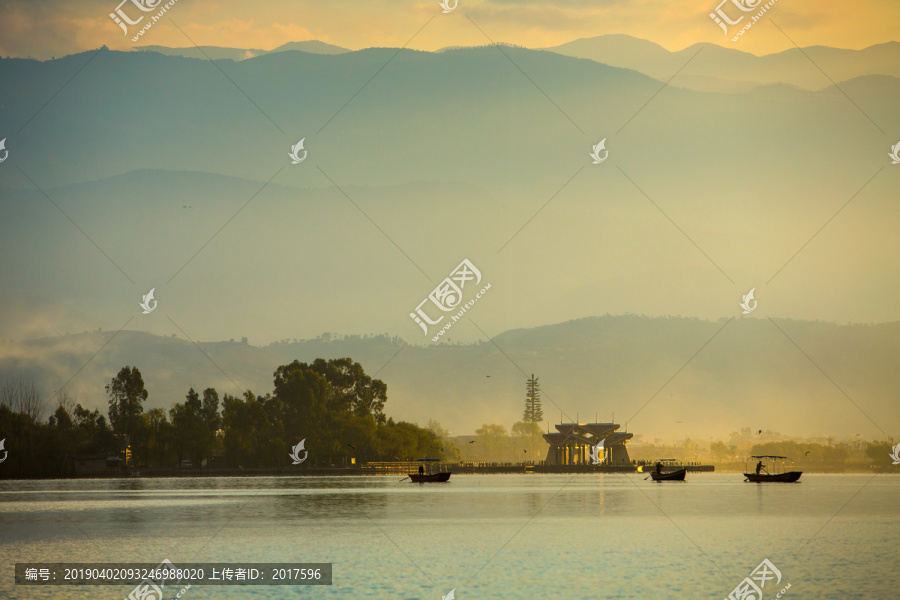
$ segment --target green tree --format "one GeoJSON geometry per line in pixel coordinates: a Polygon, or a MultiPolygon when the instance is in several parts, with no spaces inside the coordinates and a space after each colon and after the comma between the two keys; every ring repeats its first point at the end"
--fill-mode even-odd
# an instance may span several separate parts
{"type": "Polygon", "coordinates": [[[132,367],[125,365],[105,388],[109,398],[109,417],[113,430],[117,433],[130,436],[140,422],[140,416],[143,412],[143,403],[148,397],[141,374],[137,367],[132,367]]]}
{"type": "Polygon", "coordinates": [[[543,438],[543,433],[539,424],[535,422],[521,421],[514,424],[512,428],[512,434],[518,438],[517,443],[512,448],[511,458],[517,462],[536,462],[544,459],[546,455],[548,447],[547,443],[543,438]]]}
{"type": "Polygon", "coordinates": [[[526,395],[525,408],[522,421],[526,422],[539,422],[543,421],[543,416],[541,404],[541,396],[539,380],[533,374],[526,382],[526,395]]]}
{"type": "Polygon", "coordinates": [[[213,388],[207,388],[203,393],[201,413],[202,419],[207,430],[213,434],[222,427],[221,416],[219,413],[219,399],[217,391],[213,388]]]}
{"type": "MultiPolygon", "coordinates": [[[[271,467],[288,465],[289,444],[284,439],[283,424],[279,416],[282,412],[279,399],[268,396],[255,396],[252,391],[246,390],[242,398],[225,394],[223,398],[223,427],[225,432],[224,445],[226,460],[233,466],[266,466],[271,467]]],[[[302,436],[293,442],[299,442],[302,436]]]]}
{"type": "Polygon", "coordinates": [[[449,432],[440,425],[440,423],[434,420],[429,420],[426,428],[438,439],[440,440],[442,444],[438,458],[444,462],[456,463],[461,461],[461,453],[459,447],[449,439],[449,432]]]}
{"type": "Polygon", "coordinates": [[[721,441],[715,441],[710,444],[710,451],[715,457],[721,461],[725,461],[733,457],[736,451],[736,446],[730,446],[721,441]]]}
{"type": "Polygon", "coordinates": [[[195,467],[199,467],[206,456],[211,443],[211,437],[204,420],[203,406],[199,394],[191,387],[184,403],[176,403],[170,410],[170,417],[174,433],[174,446],[179,462],[186,458],[190,459],[195,467]]]}
{"type": "Polygon", "coordinates": [[[509,459],[508,444],[508,435],[506,429],[502,425],[496,424],[485,424],[475,431],[479,459],[483,461],[504,461],[509,459]]]}
{"type": "Polygon", "coordinates": [[[331,386],[331,394],[327,401],[329,409],[335,411],[346,411],[361,417],[372,415],[377,423],[385,424],[385,417],[383,410],[387,397],[387,386],[382,380],[373,380],[366,372],[361,365],[349,358],[334,359],[326,361],[320,358],[315,360],[309,368],[324,377],[331,386]]]}
{"type": "Polygon", "coordinates": [[[149,467],[170,466],[177,458],[173,450],[174,446],[174,429],[167,419],[165,411],[160,408],[155,408],[142,415],[143,427],[148,433],[148,442],[142,459],[149,467]]]}
{"type": "Polygon", "coordinates": [[[413,460],[423,458],[440,458],[441,440],[432,432],[411,423],[401,421],[395,423],[392,419],[388,419],[384,426],[379,427],[381,451],[384,458],[390,458],[397,457],[402,460],[413,460]]]}
{"type": "Polygon", "coordinates": [[[221,455],[222,447],[221,439],[218,434],[222,427],[222,417],[219,411],[220,402],[217,391],[213,388],[207,388],[203,393],[201,414],[204,425],[204,443],[205,455],[208,457],[221,455]]]}
{"type": "Polygon", "coordinates": [[[325,446],[325,439],[329,424],[329,410],[328,401],[332,396],[332,388],[325,376],[311,369],[309,365],[296,360],[288,365],[281,366],[274,372],[274,398],[278,401],[272,408],[273,416],[277,416],[282,421],[285,433],[290,439],[307,439],[306,447],[312,458],[325,446]]]}
{"type": "Polygon", "coordinates": [[[893,452],[893,440],[886,442],[867,442],[865,453],[867,457],[871,459],[871,464],[879,466],[890,466],[893,462],[891,455],[893,452]]]}

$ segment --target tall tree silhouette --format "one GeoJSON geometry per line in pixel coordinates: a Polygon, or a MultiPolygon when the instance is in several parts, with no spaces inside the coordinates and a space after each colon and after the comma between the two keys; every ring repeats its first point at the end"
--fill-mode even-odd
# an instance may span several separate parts
{"type": "Polygon", "coordinates": [[[106,391],[109,397],[109,411],[110,423],[115,433],[131,435],[140,423],[140,416],[143,412],[143,402],[149,397],[141,374],[137,367],[132,367],[125,365],[106,387],[106,391]]]}
{"type": "Polygon", "coordinates": [[[541,404],[541,399],[539,379],[532,374],[530,378],[526,380],[526,396],[525,409],[523,415],[523,422],[539,422],[543,421],[543,414],[541,404]]]}

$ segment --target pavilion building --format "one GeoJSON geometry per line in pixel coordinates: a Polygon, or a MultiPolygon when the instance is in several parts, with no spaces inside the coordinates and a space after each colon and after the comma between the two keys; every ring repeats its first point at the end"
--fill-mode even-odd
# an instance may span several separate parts
{"type": "Polygon", "coordinates": [[[613,423],[562,423],[555,425],[557,432],[543,434],[544,439],[550,444],[545,464],[550,465],[591,465],[591,447],[603,441],[605,451],[600,464],[608,466],[631,465],[626,445],[634,434],[617,432],[621,425],[613,423]]]}

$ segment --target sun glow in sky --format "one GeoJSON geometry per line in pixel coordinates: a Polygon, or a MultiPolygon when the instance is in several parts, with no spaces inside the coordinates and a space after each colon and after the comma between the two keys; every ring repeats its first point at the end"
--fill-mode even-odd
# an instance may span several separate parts
{"type": "MultiPolygon", "coordinates": [[[[477,0],[460,0],[455,11],[443,15],[438,0],[427,1],[359,0],[241,2],[237,0],[178,0],[155,27],[135,43],[108,17],[119,5],[118,0],[86,0],[75,3],[61,0],[9,0],[0,5],[0,55],[49,59],[104,46],[123,51],[140,45],[187,46],[216,46],[270,50],[290,41],[319,40],[354,50],[375,46],[406,47],[429,51],[448,46],[469,46],[501,41],[533,48],[550,47],[581,38],[610,34],[625,34],[655,42],[674,52],[699,42],[713,43],[760,55],[814,45],[859,49],[897,39],[900,5],[896,0],[865,0],[853,2],[823,2],[812,0],[778,0],[752,32],[735,43],[708,16],[719,5],[717,0],[477,0]]],[[[722,10],[739,14],[729,0],[722,10]]],[[[122,9],[137,12],[130,0],[126,0],[122,9]]]]}

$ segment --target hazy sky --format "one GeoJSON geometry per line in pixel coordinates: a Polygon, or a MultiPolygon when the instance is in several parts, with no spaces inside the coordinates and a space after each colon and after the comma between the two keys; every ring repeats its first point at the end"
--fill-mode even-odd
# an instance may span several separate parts
{"type": "MultiPolygon", "coordinates": [[[[269,0],[263,3],[232,0],[178,0],[161,23],[134,44],[108,16],[119,4],[118,0],[4,0],[0,5],[0,55],[46,59],[108,45],[112,49],[124,50],[139,45],[190,46],[196,44],[270,50],[287,42],[315,39],[352,49],[380,46],[401,46],[409,42],[409,48],[427,50],[456,45],[479,45],[495,40],[531,47],[550,47],[580,38],[609,34],[627,34],[656,42],[670,50],[678,50],[698,42],[711,42],[757,54],[767,54],[798,46],[820,45],[857,49],[897,39],[900,3],[895,0],[858,0],[852,3],[805,0],[779,0],[758,27],[735,43],[730,41],[708,16],[717,6],[719,0],[459,0],[457,11],[443,15],[437,1],[355,0],[269,0]]],[[[137,11],[128,0],[123,10],[137,11]]],[[[723,10],[736,11],[729,3],[723,10]]]]}

